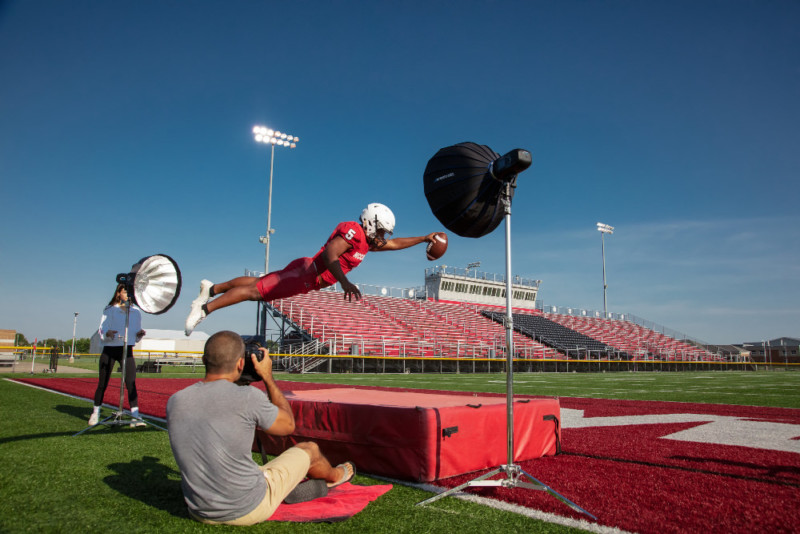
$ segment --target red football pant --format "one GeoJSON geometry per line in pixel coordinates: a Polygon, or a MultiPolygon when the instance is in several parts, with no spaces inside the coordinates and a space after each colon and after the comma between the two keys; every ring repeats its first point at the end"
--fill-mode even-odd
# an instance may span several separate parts
{"type": "Polygon", "coordinates": [[[313,258],[306,257],[297,259],[288,264],[284,269],[270,273],[260,278],[256,285],[263,301],[272,301],[310,292],[321,288],[313,258]]]}

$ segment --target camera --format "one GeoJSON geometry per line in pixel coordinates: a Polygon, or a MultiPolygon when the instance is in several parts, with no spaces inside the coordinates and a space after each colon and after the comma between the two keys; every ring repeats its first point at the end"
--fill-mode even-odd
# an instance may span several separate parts
{"type": "Polygon", "coordinates": [[[266,346],[263,340],[260,336],[242,336],[245,346],[244,356],[245,362],[244,369],[240,378],[236,383],[243,384],[248,384],[252,382],[260,381],[261,377],[257,374],[251,357],[254,353],[259,362],[263,360],[264,355],[259,349],[266,346]]]}

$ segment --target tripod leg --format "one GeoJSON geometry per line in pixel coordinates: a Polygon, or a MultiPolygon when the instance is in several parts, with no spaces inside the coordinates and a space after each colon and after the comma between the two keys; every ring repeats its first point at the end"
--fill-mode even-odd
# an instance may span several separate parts
{"type": "Polygon", "coordinates": [[[515,485],[518,486],[533,489],[543,490],[555,497],[574,510],[590,517],[594,520],[597,520],[597,517],[585,510],[562,495],[520,468],[519,473],[534,482],[535,486],[528,483],[516,481],[515,485]]]}
{"type": "MultiPolygon", "coordinates": [[[[416,506],[424,506],[442,498],[458,492],[465,488],[475,485],[481,485],[480,482],[495,475],[502,471],[498,468],[491,471],[477,478],[464,483],[458,486],[445,491],[423,501],[419,502],[416,506]]],[[[491,484],[493,485],[500,485],[499,484],[491,484]]]]}

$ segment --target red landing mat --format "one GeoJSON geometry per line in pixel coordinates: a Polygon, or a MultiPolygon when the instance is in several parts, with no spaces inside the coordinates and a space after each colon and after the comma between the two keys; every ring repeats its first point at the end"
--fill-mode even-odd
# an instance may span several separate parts
{"type": "MultiPolygon", "coordinates": [[[[296,431],[292,436],[281,438],[256,431],[265,452],[276,455],[298,441],[314,440],[334,464],[351,459],[362,472],[408,480],[429,482],[507,463],[506,402],[504,398],[470,395],[448,395],[348,388],[292,391],[286,395],[295,415],[296,431]]],[[[555,455],[560,439],[560,407],[556,399],[517,399],[514,404],[515,462],[555,455]]]]}
{"type": "MultiPolygon", "coordinates": [[[[504,396],[426,393],[406,391],[348,388],[319,384],[279,382],[292,406],[296,421],[296,433],[288,438],[275,438],[259,432],[268,454],[278,454],[297,441],[314,440],[333,463],[353,460],[360,471],[405,480],[429,482],[507,463],[506,426],[506,401],[504,396]]],[[[516,398],[514,405],[515,462],[555,455],[560,439],[560,407],[557,399],[516,398]]],[[[137,386],[141,414],[164,418],[167,399],[174,393],[198,381],[194,379],[138,378],[137,386]]],[[[86,398],[92,398],[98,378],[76,378],[32,378],[19,381],[86,398]]],[[[114,407],[119,405],[120,379],[112,378],[103,400],[114,407]]],[[[259,382],[255,387],[264,388],[259,382]]]]}

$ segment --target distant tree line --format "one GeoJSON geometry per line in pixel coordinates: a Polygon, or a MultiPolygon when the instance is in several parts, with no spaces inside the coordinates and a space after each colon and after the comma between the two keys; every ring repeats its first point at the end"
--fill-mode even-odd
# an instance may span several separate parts
{"type": "MultiPolygon", "coordinates": [[[[71,352],[72,348],[72,338],[65,340],[50,338],[37,340],[37,348],[50,347],[56,346],[61,354],[67,354],[71,352]]],[[[88,353],[90,348],[90,338],[75,338],[75,353],[88,353]]],[[[25,335],[21,333],[17,333],[15,339],[15,346],[32,346],[33,342],[28,340],[25,335]]]]}

